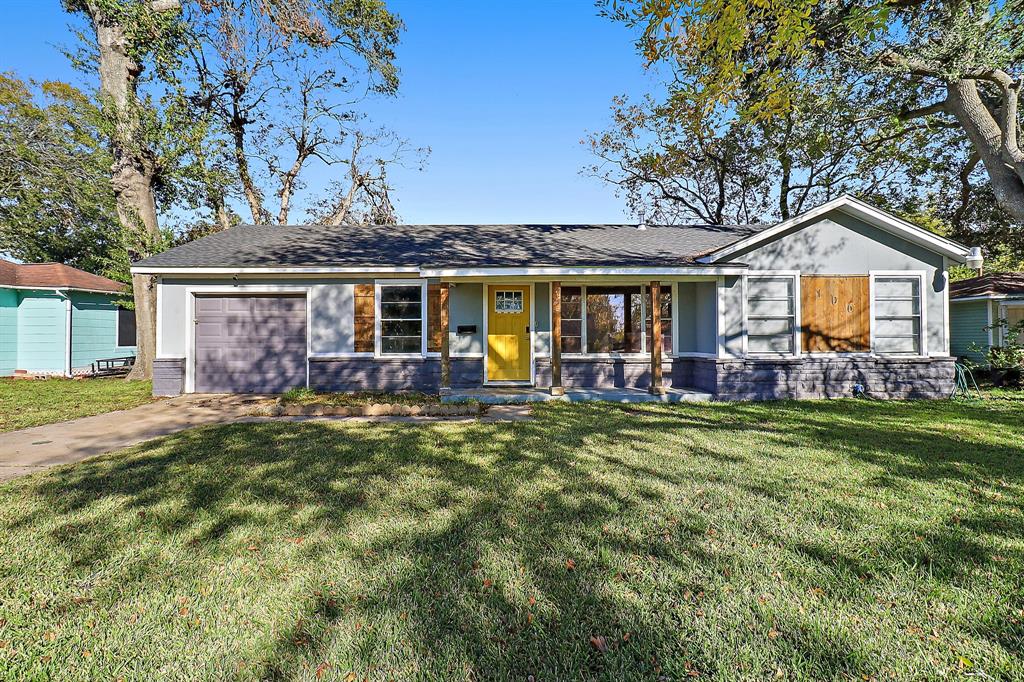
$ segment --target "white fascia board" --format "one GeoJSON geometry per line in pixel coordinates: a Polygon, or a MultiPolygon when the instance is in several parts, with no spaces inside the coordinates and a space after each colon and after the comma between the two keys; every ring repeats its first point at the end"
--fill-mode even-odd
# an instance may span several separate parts
{"type": "Polygon", "coordinates": [[[833,210],[839,210],[902,238],[925,247],[932,251],[948,257],[961,264],[966,262],[970,249],[951,240],[944,238],[848,195],[844,195],[720,249],[696,260],[701,263],[712,263],[740,251],[771,241],[781,234],[798,225],[809,221],[833,210]]]}
{"type": "Polygon", "coordinates": [[[337,274],[386,274],[390,273],[407,275],[419,273],[419,268],[415,267],[250,267],[246,268],[214,267],[142,267],[131,267],[131,274],[192,276],[196,275],[242,275],[259,274],[268,275],[285,274],[308,275],[337,274]]]}
{"type": "Polygon", "coordinates": [[[1024,298],[1021,294],[978,294],[974,296],[968,296],[954,297],[949,299],[949,303],[967,303],[973,301],[1000,301],[1005,299],[1024,298]]]}
{"type": "Polygon", "coordinates": [[[603,275],[610,276],[641,276],[738,275],[746,272],[746,266],[741,264],[731,264],[724,266],[640,267],[563,267],[463,268],[369,267],[271,268],[145,268],[131,268],[132,274],[173,275],[184,277],[200,275],[277,275],[281,274],[304,275],[344,274],[353,275],[364,274],[406,276],[412,275],[424,278],[455,277],[500,277],[531,276],[546,277],[603,275]]]}
{"type": "Polygon", "coordinates": [[[56,287],[0,285],[0,288],[25,291],[71,292],[75,292],[104,294],[112,296],[119,296],[125,292],[112,292],[108,290],[101,290],[72,287],[56,287]]]}
{"type": "Polygon", "coordinates": [[[594,267],[590,266],[572,267],[549,267],[545,266],[508,268],[425,268],[420,270],[421,276],[427,278],[484,277],[565,277],[588,276],[653,276],[720,275],[739,275],[747,272],[747,266],[738,264],[731,264],[727,266],[637,267],[594,267]]]}

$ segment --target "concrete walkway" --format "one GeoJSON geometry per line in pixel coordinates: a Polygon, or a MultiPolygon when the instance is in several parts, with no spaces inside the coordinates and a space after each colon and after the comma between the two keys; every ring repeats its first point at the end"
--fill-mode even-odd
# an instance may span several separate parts
{"type": "MultiPolygon", "coordinates": [[[[253,416],[254,407],[274,396],[234,395],[188,395],[159,401],[134,408],[0,434],[0,481],[10,479],[59,465],[77,462],[152,439],[203,425],[234,422],[291,421],[416,422],[474,422],[478,417],[383,416],[379,417],[282,417],[253,416]]],[[[493,406],[481,420],[486,422],[503,421],[518,421],[531,418],[526,406],[493,406]]]]}
{"type": "Polygon", "coordinates": [[[62,464],[71,463],[172,433],[202,425],[254,419],[250,414],[253,404],[261,398],[249,396],[198,396],[190,395],[155,402],[127,410],[108,413],[0,434],[0,480],[5,480],[62,464]]]}

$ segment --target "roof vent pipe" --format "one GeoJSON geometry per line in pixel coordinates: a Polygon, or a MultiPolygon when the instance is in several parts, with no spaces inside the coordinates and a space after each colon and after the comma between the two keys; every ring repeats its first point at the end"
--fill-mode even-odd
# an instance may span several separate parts
{"type": "Polygon", "coordinates": [[[966,260],[967,266],[974,270],[978,270],[980,276],[983,265],[984,258],[980,247],[972,247],[966,260]]]}
{"type": "Polygon", "coordinates": [[[641,231],[646,231],[647,229],[647,225],[645,221],[641,221],[637,226],[636,230],[641,231]]]}

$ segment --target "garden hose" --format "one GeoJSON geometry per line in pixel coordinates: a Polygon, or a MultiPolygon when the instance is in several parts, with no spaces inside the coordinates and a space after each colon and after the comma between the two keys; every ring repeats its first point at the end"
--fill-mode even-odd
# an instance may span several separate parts
{"type": "Polygon", "coordinates": [[[978,399],[981,399],[983,396],[969,367],[960,363],[955,363],[955,378],[954,387],[949,399],[961,398],[972,398],[972,388],[978,399]]]}

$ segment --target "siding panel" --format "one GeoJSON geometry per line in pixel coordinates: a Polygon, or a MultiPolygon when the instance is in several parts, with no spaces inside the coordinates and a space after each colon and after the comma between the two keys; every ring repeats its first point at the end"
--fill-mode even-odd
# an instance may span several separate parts
{"type": "Polygon", "coordinates": [[[954,356],[968,358],[976,362],[983,362],[983,353],[974,351],[969,348],[973,342],[984,348],[988,347],[988,332],[983,329],[989,324],[988,317],[988,301],[973,301],[971,302],[950,302],[951,330],[951,352],[954,356]]]}
{"type": "Polygon", "coordinates": [[[18,368],[34,372],[63,372],[65,367],[65,320],[66,316],[64,299],[55,293],[39,291],[19,291],[18,322],[18,368]]]}
{"type": "Polygon", "coordinates": [[[0,376],[9,376],[17,367],[18,341],[17,331],[18,327],[18,295],[16,290],[0,288],[0,376]]]}

